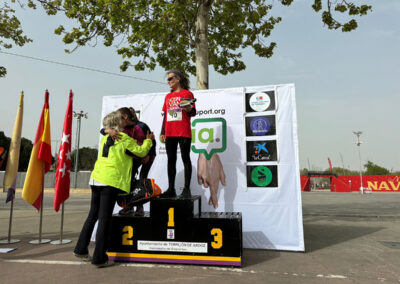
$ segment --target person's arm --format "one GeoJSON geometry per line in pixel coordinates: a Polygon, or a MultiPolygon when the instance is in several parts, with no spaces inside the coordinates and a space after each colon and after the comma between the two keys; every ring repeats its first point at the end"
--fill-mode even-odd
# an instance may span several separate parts
{"type": "Polygon", "coordinates": [[[100,131],[100,132],[103,136],[109,134],[112,139],[115,140],[119,140],[121,137],[121,133],[120,135],[119,131],[112,129],[108,129],[102,128],[100,131]]]}
{"type": "Polygon", "coordinates": [[[164,144],[165,140],[165,130],[166,116],[167,114],[165,110],[164,113],[162,124],[161,133],[160,132],[161,136],[161,142],[163,142],[164,144]]]}
{"type": "Polygon", "coordinates": [[[191,104],[183,107],[181,108],[185,110],[189,117],[192,117],[196,115],[196,110],[195,103],[194,103],[196,100],[191,92],[189,92],[189,98],[183,98],[183,100],[191,100],[191,104]]]}
{"type": "Polygon", "coordinates": [[[145,157],[148,153],[152,146],[152,141],[154,138],[154,134],[152,133],[147,133],[146,138],[141,146],[138,145],[136,140],[132,138],[129,137],[128,140],[129,138],[126,148],[126,150],[137,156],[141,158],[145,157]]]}
{"type": "MultiPolygon", "coordinates": [[[[139,121],[137,125],[142,129],[143,133],[151,133],[151,131],[149,127],[146,123],[139,121]]],[[[148,155],[152,156],[156,156],[156,140],[154,139],[152,140],[153,144],[152,147],[149,152],[148,155]]]]}
{"type": "Polygon", "coordinates": [[[192,107],[190,111],[191,112],[188,112],[189,117],[194,117],[195,116],[197,112],[196,113],[196,108],[194,107],[192,107]]]}

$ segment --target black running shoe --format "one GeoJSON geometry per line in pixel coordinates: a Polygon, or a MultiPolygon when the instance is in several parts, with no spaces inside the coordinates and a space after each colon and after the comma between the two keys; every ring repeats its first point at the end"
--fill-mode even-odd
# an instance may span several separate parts
{"type": "Polygon", "coordinates": [[[180,196],[180,198],[190,198],[192,197],[191,193],[190,188],[184,188],[180,196]]]}
{"type": "Polygon", "coordinates": [[[175,188],[170,189],[169,187],[166,192],[165,190],[165,192],[161,194],[160,198],[175,198],[177,195],[176,196],[176,192],[175,188]]]}

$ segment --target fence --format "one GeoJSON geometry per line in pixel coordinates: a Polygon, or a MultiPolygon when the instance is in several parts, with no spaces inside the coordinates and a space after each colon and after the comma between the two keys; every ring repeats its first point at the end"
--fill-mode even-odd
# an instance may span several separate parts
{"type": "MultiPolygon", "coordinates": [[[[77,186],[76,188],[85,189],[90,188],[89,185],[89,181],[91,172],[89,171],[82,171],[77,173],[77,186]]],[[[47,188],[54,188],[55,182],[55,172],[48,172],[45,176],[45,182],[44,187],[47,188]]],[[[26,172],[18,172],[17,179],[16,188],[23,188],[24,183],[26,175],[26,172]]],[[[75,187],[75,173],[71,171],[71,188],[75,187]]],[[[4,171],[0,171],[0,178],[1,186],[3,185],[3,181],[5,172],[4,171]]]]}

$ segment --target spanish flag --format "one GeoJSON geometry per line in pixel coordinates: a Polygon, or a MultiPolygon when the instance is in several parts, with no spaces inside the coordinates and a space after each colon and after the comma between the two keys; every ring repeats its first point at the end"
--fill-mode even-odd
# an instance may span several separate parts
{"type": "Polygon", "coordinates": [[[7,163],[3,184],[4,189],[8,191],[6,202],[8,202],[14,199],[16,184],[18,169],[20,151],[21,137],[22,126],[23,118],[23,100],[24,96],[22,91],[21,93],[19,107],[17,113],[12,136],[7,163]]]}
{"type": "Polygon", "coordinates": [[[44,176],[49,170],[52,164],[51,145],[50,128],[49,105],[49,94],[46,89],[45,96],[45,100],[36,134],[28,168],[22,193],[22,198],[35,207],[39,211],[41,206],[44,183],[44,176]]]}

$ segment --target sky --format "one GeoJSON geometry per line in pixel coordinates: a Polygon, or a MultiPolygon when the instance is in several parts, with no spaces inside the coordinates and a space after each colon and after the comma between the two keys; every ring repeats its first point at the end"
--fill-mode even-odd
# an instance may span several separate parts
{"type": "MultiPolygon", "coordinates": [[[[217,73],[210,67],[209,89],[295,83],[296,93],[300,168],[319,170],[328,168],[328,156],[334,166],[359,170],[360,163],[354,131],[362,131],[361,160],[363,165],[369,160],[392,171],[400,171],[400,153],[398,149],[400,138],[399,124],[400,88],[398,81],[400,77],[400,0],[370,1],[366,3],[373,5],[373,11],[368,15],[357,19],[359,26],[357,30],[349,33],[328,30],[321,21],[321,15],[311,9],[312,0],[296,0],[291,7],[281,7],[277,0],[274,5],[273,14],[283,17],[282,22],[276,26],[269,40],[278,43],[273,56],[269,59],[257,57],[251,49],[244,50],[243,54],[246,70],[225,76],[217,73]]],[[[33,141],[43,104],[44,93],[47,88],[50,93],[51,134],[53,153],[61,138],[63,122],[70,88],[74,93],[74,110],[88,112],[88,119],[83,119],[81,124],[80,147],[97,147],[103,96],[165,92],[169,90],[165,80],[165,70],[158,68],[153,71],[136,72],[130,69],[122,74],[119,69],[122,59],[115,53],[116,47],[104,47],[100,41],[96,47],[83,47],[71,54],[65,54],[64,49],[70,47],[64,45],[60,37],[54,34],[54,30],[60,23],[71,27],[71,21],[62,16],[48,16],[41,10],[22,9],[15,6],[26,35],[33,39],[32,43],[2,51],[101,70],[161,82],[156,83],[83,70],[0,53],[0,65],[7,67],[8,76],[0,79],[1,114],[0,131],[11,137],[21,90],[25,92],[22,136],[33,141]]],[[[76,133],[76,119],[74,119],[72,132],[76,133]]],[[[190,77],[191,83],[195,87],[195,77],[190,77]]]]}

